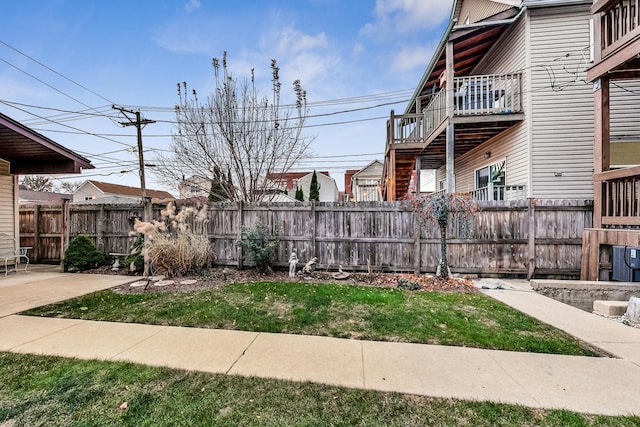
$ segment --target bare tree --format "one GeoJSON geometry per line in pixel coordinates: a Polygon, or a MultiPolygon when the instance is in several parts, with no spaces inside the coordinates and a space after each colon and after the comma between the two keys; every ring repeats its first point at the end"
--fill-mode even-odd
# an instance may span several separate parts
{"type": "Polygon", "coordinates": [[[63,181],[60,185],[60,190],[65,193],[69,194],[73,194],[83,183],[83,181],[63,181]]]}
{"type": "Polygon", "coordinates": [[[38,175],[27,175],[22,178],[21,183],[23,185],[29,190],[41,192],[53,192],[55,189],[54,185],[50,177],[46,176],[38,175]]]}
{"type": "Polygon", "coordinates": [[[213,179],[216,174],[226,177],[227,185],[218,187],[226,192],[224,199],[232,200],[255,201],[269,200],[273,195],[274,185],[266,175],[277,176],[285,173],[307,153],[312,139],[301,135],[307,114],[307,98],[299,80],[294,81],[295,106],[281,105],[281,85],[276,60],[271,61],[271,84],[270,97],[260,95],[257,88],[253,68],[250,78],[239,81],[229,73],[226,51],[221,61],[214,57],[215,90],[207,97],[206,103],[200,102],[196,90],[188,91],[187,83],[178,84],[179,103],[176,107],[176,127],[170,148],[171,154],[156,156],[154,172],[166,183],[175,185],[184,176],[200,176],[213,179]]]}

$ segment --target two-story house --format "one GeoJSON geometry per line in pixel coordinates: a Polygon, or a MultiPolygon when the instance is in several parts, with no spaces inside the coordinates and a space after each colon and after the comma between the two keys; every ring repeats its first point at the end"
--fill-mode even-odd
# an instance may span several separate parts
{"type": "Polygon", "coordinates": [[[591,8],[594,25],[594,63],[587,73],[587,79],[593,83],[593,97],[595,117],[594,160],[594,228],[584,229],[581,266],[581,279],[586,280],[611,279],[623,281],[640,281],[640,185],[640,5],[638,0],[595,0],[591,8]]]}
{"type": "Polygon", "coordinates": [[[592,86],[587,80],[586,71],[592,64],[591,0],[454,0],[449,24],[404,114],[392,114],[387,123],[383,195],[389,201],[402,199],[407,193],[412,176],[421,177],[415,170],[431,169],[436,171],[436,190],[469,193],[479,200],[509,200],[530,198],[551,199],[591,199],[593,195],[593,158],[594,122],[592,86]]]}

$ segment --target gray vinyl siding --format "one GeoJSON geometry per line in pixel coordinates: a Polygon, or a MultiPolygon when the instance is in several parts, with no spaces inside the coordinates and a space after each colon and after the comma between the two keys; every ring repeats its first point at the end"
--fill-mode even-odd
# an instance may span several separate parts
{"type": "Polygon", "coordinates": [[[511,8],[512,6],[505,4],[488,0],[467,0],[462,3],[458,18],[458,23],[462,25],[466,23],[468,18],[469,23],[473,23],[478,22],[511,8]]]}
{"type": "Polygon", "coordinates": [[[531,94],[531,111],[529,115],[532,139],[532,197],[548,199],[577,198],[593,199],[593,177],[594,105],[591,85],[586,83],[585,71],[588,67],[589,27],[589,5],[566,7],[553,7],[530,10],[531,94]]]}
{"type": "Polygon", "coordinates": [[[475,170],[501,160],[506,160],[506,185],[526,185],[529,189],[529,159],[527,97],[526,91],[528,75],[526,68],[527,60],[526,31],[526,22],[524,17],[513,24],[474,70],[473,74],[497,74],[522,72],[523,78],[522,87],[524,92],[522,102],[525,120],[517,124],[483,144],[474,150],[458,158],[455,163],[456,174],[456,191],[469,191],[475,189],[475,170]],[[486,151],[491,151],[491,158],[487,159],[483,156],[486,151]]]}
{"type": "Polygon", "coordinates": [[[15,232],[15,193],[14,195],[13,177],[9,173],[9,163],[0,159],[0,233],[5,233],[14,236],[15,232]]]}

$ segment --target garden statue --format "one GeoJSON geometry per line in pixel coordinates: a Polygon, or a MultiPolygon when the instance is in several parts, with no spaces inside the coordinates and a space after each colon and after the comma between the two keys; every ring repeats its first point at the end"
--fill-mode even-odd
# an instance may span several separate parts
{"type": "Polygon", "coordinates": [[[289,277],[294,277],[296,272],[296,269],[298,261],[297,255],[295,251],[292,251],[289,258],[289,277]]]}
{"type": "Polygon", "coordinates": [[[302,272],[306,274],[310,274],[315,268],[315,264],[317,263],[317,257],[314,257],[306,263],[302,270],[302,272]]]}

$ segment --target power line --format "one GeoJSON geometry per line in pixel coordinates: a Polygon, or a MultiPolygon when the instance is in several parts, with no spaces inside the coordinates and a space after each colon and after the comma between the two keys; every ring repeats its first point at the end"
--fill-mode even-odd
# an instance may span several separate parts
{"type": "MultiPolygon", "coordinates": [[[[67,128],[72,129],[86,135],[93,136],[103,139],[128,147],[132,147],[132,145],[126,144],[121,142],[98,134],[87,132],[75,127],[51,121],[53,123],[67,128]]],[[[39,118],[43,120],[47,120],[46,118],[38,115],[27,110],[8,104],[1,100],[0,99],[0,103],[1,103],[10,107],[39,118]]]]}
{"type": "Polygon", "coordinates": [[[46,69],[52,72],[66,80],[87,91],[92,94],[102,99],[108,103],[113,105],[115,102],[101,95],[81,84],[69,78],[57,71],[43,63],[30,56],[16,48],[1,40],[0,39],[0,43],[41,66],[46,69]]]}

